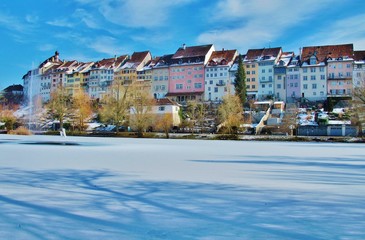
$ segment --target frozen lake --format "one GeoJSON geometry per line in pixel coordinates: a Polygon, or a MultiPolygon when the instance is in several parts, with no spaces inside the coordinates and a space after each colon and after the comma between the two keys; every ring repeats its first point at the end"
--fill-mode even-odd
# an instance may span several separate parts
{"type": "Polygon", "coordinates": [[[0,239],[174,239],[365,239],[365,145],[344,143],[312,143],[228,141],[180,140],[90,138],[47,136],[16,136],[0,135],[0,239]]]}

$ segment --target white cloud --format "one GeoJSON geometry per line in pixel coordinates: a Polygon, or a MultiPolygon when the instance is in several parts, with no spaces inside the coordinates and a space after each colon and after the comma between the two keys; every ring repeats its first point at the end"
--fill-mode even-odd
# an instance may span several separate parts
{"type": "Polygon", "coordinates": [[[97,18],[85,10],[83,9],[76,9],[73,15],[75,18],[79,18],[87,27],[94,29],[99,29],[100,27],[99,23],[97,22],[97,18]]]}
{"type": "Polygon", "coordinates": [[[359,14],[361,15],[356,15],[348,18],[339,20],[337,21],[333,21],[332,24],[328,25],[321,31],[313,35],[312,35],[305,39],[305,42],[310,43],[309,45],[323,45],[344,44],[353,43],[356,50],[361,50],[365,49],[365,14],[359,14]]]}
{"type": "Polygon", "coordinates": [[[321,9],[322,9],[328,4],[328,0],[324,0],[319,2],[315,0],[298,1],[286,0],[275,1],[263,0],[249,0],[245,1],[235,0],[221,0],[212,11],[218,13],[210,19],[217,25],[216,29],[201,34],[197,40],[200,43],[213,43],[220,47],[225,47],[229,46],[239,49],[243,47],[248,48],[256,48],[267,47],[272,41],[285,34],[288,29],[295,27],[298,23],[302,23],[310,18],[321,9]],[[220,25],[227,25],[234,26],[229,28],[219,28],[220,25]]]}
{"type": "Polygon", "coordinates": [[[29,23],[34,24],[38,22],[39,21],[39,17],[37,15],[27,14],[25,17],[26,21],[29,23]]]}
{"type": "Polygon", "coordinates": [[[38,48],[40,51],[47,51],[47,52],[52,50],[56,50],[56,46],[52,44],[41,44],[43,45],[39,45],[38,48]]]}
{"type": "Polygon", "coordinates": [[[53,26],[62,27],[66,27],[70,28],[74,27],[74,23],[70,22],[70,20],[66,18],[62,18],[60,19],[56,19],[52,21],[47,21],[46,23],[53,26]]]}
{"type": "Polygon", "coordinates": [[[106,36],[101,36],[94,40],[92,40],[90,39],[89,45],[88,43],[87,46],[97,52],[107,54],[111,56],[117,55],[121,53],[123,53],[123,48],[119,46],[117,45],[119,45],[116,39],[112,37],[106,36]]]}
{"type": "Polygon", "coordinates": [[[112,1],[102,1],[100,4],[100,11],[107,20],[115,24],[128,27],[136,27],[134,28],[143,27],[147,28],[154,27],[158,27],[164,25],[169,25],[168,21],[169,15],[171,10],[185,4],[192,2],[194,0],[181,0],[169,1],[151,0],[147,1],[143,0],[134,0],[116,1],[110,0],[112,1]]]}
{"type": "Polygon", "coordinates": [[[19,32],[23,32],[29,30],[26,24],[22,22],[17,18],[10,15],[6,14],[0,12],[0,27],[2,26],[11,31],[19,32]]]}

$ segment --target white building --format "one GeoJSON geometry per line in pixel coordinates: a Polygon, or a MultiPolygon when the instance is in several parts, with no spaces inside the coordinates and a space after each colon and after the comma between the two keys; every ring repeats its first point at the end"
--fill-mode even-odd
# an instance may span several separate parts
{"type": "Polygon", "coordinates": [[[168,86],[170,78],[169,73],[169,67],[171,59],[173,55],[174,54],[168,54],[170,55],[165,55],[159,58],[159,59],[156,64],[153,68],[152,75],[152,86],[151,90],[153,95],[155,99],[159,99],[164,98],[168,92],[168,86]]]}
{"type": "Polygon", "coordinates": [[[359,87],[364,87],[365,85],[365,51],[354,51],[354,55],[353,72],[353,86],[354,88],[359,87]]]}
{"type": "Polygon", "coordinates": [[[230,82],[230,70],[238,54],[237,50],[223,50],[221,51],[214,51],[205,67],[205,92],[204,101],[221,101],[224,95],[229,94],[227,93],[234,94],[232,87],[233,85],[231,80],[230,82]]]}
{"type": "Polygon", "coordinates": [[[93,99],[101,99],[106,92],[107,92],[108,88],[112,83],[114,79],[114,71],[124,63],[128,58],[127,54],[122,56],[106,59],[97,62],[91,67],[88,85],[88,92],[89,96],[93,99]]]}
{"type": "Polygon", "coordinates": [[[290,62],[294,55],[294,53],[292,52],[286,52],[281,54],[280,58],[274,66],[274,85],[275,83],[274,90],[274,96],[275,100],[281,101],[285,101],[287,97],[286,86],[287,81],[286,76],[287,72],[287,68],[290,62]]]}

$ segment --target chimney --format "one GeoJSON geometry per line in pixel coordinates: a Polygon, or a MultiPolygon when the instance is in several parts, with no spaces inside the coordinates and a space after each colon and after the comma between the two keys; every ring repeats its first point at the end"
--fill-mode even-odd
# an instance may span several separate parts
{"type": "Polygon", "coordinates": [[[226,51],[224,50],[226,49],[222,48],[222,52],[226,51]]]}
{"type": "Polygon", "coordinates": [[[187,49],[186,48],[186,46],[185,42],[182,46],[183,50],[187,49]]]}

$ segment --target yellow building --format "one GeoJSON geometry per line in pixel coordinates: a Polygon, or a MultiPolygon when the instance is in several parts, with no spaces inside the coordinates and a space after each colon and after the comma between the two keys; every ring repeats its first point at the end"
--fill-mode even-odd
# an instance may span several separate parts
{"type": "MultiPolygon", "coordinates": [[[[151,61],[152,57],[151,53],[148,51],[144,51],[146,52],[134,52],[129,60],[128,60],[117,69],[114,73],[114,79],[118,81],[121,81],[122,83],[127,85],[137,81],[138,78],[137,71],[141,71],[146,64],[150,61],[151,61]]],[[[152,72],[151,74],[151,79],[152,77],[152,72]]]]}
{"type": "Polygon", "coordinates": [[[83,91],[87,92],[87,83],[89,79],[90,74],[90,70],[94,62],[89,62],[87,63],[79,63],[76,69],[71,73],[67,74],[67,78],[66,80],[65,87],[67,91],[68,94],[72,96],[79,91],[83,91]]]}

